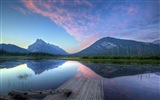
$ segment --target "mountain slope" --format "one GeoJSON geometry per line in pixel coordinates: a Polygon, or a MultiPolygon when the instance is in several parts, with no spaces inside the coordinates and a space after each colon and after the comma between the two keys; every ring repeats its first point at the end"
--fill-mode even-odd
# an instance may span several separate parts
{"type": "Polygon", "coordinates": [[[160,45],[160,40],[156,40],[151,43],[156,44],[160,45]]]}
{"type": "Polygon", "coordinates": [[[28,50],[31,52],[41,52],[53,54],[67,55],[68,53],[59,47],[51,44],[47,43],[40,39],[37,39],[36,42],[29,46],[28,45],[28,50]]]}
{"type": "Polygon", "coordinates": [[[8,52],[15,52],[24,53],[28,53],[29,51],[25,49],[15,45],[11,44],[0,44],[0,48],[2,51],[2,49],[8,52]]]}
{"type": "Polygon", "coordinates": [[[84,56],[120,56],[124,55],[122,56],[137,55],[147,55],[156,54],[160,54],[160,46],[155,44],[142,42],[139,42],[131,40],[118,39],[110,37],[107,37],[103,38],[97,41],[93,44],[87,48],[75,54],[75,55],[84,56]]]}

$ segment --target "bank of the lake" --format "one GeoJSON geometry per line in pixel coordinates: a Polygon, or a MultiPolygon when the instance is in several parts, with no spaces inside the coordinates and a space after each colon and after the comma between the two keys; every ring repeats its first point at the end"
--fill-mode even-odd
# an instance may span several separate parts
{"type": "Polygon", "coordinates": [[[24,56],[26,55],[20,56],[10,56],[6,55],[8,56],[0,56],[0,59],[24,59],[28,60],[31,59],[29,60],[40,59],[54,59],[69,60],[81,61],[85,62],[83,61],[88,61],[94,63],[107,63],[128,64],[136,63],[137,64],[160,64],[160,56],[132,56],[134,57],[130,56],[117,56],[111,57],[113,56],[107,57],[108,56],[104,57],[89,57],[87,56],[83,57],[79,57],[63,56],[39,56],[41,55],[35,56],[24,56]]]}
{"type": "Polygon", "coordinates": [[[160,56],[140,56],[130,57],[120,56],[122,57],[118,56],[113,56],[115,57],[60,57],[60,59],[67,60],[72,60],[81,61],[85,61],[89,62],[87,61],[94,63],[113,63],[117,64],[115,63],[120,64],[130,64],[134,63],[139,64],[160,64],[160,56]]]}

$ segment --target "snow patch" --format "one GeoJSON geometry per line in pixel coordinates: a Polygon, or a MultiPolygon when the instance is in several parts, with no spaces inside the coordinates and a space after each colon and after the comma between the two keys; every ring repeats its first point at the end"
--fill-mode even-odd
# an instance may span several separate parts
{"type": "Polygon", "coordinates": [[[117,47],[117,45],[113,43],[105,41],[100,44],[101,46],[106,48],[109,49],[116,47],[117,47]]]}

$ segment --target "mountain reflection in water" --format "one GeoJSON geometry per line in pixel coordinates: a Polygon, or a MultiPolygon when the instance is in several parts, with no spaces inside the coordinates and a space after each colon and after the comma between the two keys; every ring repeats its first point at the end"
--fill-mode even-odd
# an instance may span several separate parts
{"type": "Polygon", "coordinates": [[[160,94],[160,86],[159,88],[160,82],[160,76],[158,76],[154,73],[149,73],[145,74],[141,74],[130,76],[126,76],[114,78],[106,79],[104,81],[104,91],[105,99],[108,100],[159,100],[160,94]]]}
{"type": "Polygon", "coordinates": [[[6,93],[12,90],[33,90],[50,89],[54,89],[58,87],[64,83],[68,80],[73,77],[95,78],[101,78],[104,82],[104,95],[106,100],[118,100],[116,99],[125,100],[158,100],[160,95],[160,90],[159,86],[160,82],[160,69],[159,65],[155,66],[149,65],[125,65],[105,64],[83,63],[83,64],[76,61],[54,60],[27,60],[23,61],[17,60],[19,61],[9,61],[1,62],[0,65],[0,75],[3,75],[0,77],[1,83],[1,87],[0,92],[6,93]]]}
{"type": "Polygon", "coordinates": [[[103,77],[104,83],[104,92],[105,100],[159,100],[160,94],[160,69],[159,65],[151,66],[153,65],[121,65],[109,64],[105,64],[95,63],[97,64],[91,63],[83,63],[92,70],[99,75],[103,77]]]}
{"type": "Polygon", "coordinates": [[[151,73],[158,73],[160,72],[160,68],[159,65],[154,66],[150,65],[135,65],[137,64],[131,65],[133,64],[129,65],[125,65],[111,64],[107,64],[95,63],[97,64],[93,63],[82,63],[85,65],[95,72],[96,73],[101,76],[105,78],[111,78],[123,76],[127,76],[140,74],[151,73]]]}
{"type": "Polygon", "coordinates": [[[35,73],[36,74],[40,74],[45,71],[48,70],[55,68],[56,68],[66,62],[65,60],[32,60],[27,63],[27,67],[31,68],[35,73]]]}
{"type": "MultiPolygon", "coordinates": [[[[99,77],[98,75],[87,67],[80,63],[76,61],[55,60],[54,60],[28,60],[27,63],[19,65],[18,66],[16,61],[11,61],[12,63],[12,67],[7,67],[8,64],[11,64],[10,61],[6,61],[6,68],[1,68],[0,71],[2,76],[0,78],[2,80],[1,84],[2,88],[1,88],[0,92],[6,92],[6,93],[12,90],[26,90],[49,89],[54,89],[61,85],[72,77],[80,77],[91,78],[95,78],[99,77]]],[[[24,62],[23,59],[22,62],[24,62]]],[[[19,60],[18,63],[20,62],[19,60]]]]}

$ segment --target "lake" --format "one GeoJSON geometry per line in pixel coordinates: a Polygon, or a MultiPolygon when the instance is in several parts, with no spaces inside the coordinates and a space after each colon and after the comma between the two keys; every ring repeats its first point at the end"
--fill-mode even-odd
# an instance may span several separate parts
{"type": "Polygon", "coordinates": [[[123,100],[129,100],[127,99],[134,100],[158,100],[160,96],[160,66],[158,65],[140,65],[132,64],[128,65],[108,64],[97,63],[85,62],[81,63],[77,61],[55,60],[1,60],[0,63],[0,92],[3,93],[7,93],[13,90],[37,90],[50,89],[54,89],[58,87],[68,80],[73,77],[98,78],[100,78],[104,80],[104,91],[105,99],[112,100],[116,100],[118,99],[123,100]]]}

